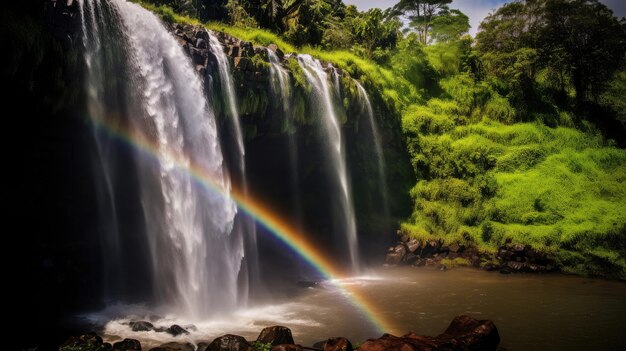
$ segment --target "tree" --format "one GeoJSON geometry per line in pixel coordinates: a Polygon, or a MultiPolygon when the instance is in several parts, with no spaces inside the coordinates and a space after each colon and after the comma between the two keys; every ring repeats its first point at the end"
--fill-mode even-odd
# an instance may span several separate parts
{"type": "Polygon", "coordinates": [[[459,39],[463,35],[468,33],[470,26],[468,17],[460,11],[456,9],[449,10],[445,9],[431,21],[431,38],[437,42],[447,42],[459,39]]]}
{"type": "Polygon", "coordinates": [[[410,22],[410,26],[414,28],[418,35],[419,40],[423,44],[429,43],[430,39],[430,33],[432,25],[432,21],[443,11],[444,12],[448,10],[448,6],[453,0],[401,0],[394,8],[397,14],[406,15],[410,22]]]}
{"type": "Polygon", "coordinates": [[[620,23],[609,8],[595,0],[548,0],[545,5],[545,25],[539,30],[539,50],[542,56],[544,64],[555,70],[563,70],[570,78],[576,93],[576,98],[579,103],[589,99],[596,100],[624,59],[624,55],[626,51],[626,33],[620,23]]]}
{"type": "Polygon", "coordinates": [[[536,77],[537,72],[542,71],[547,78],[543,84],[551,85],[559,90],[558,96],[567,96],[569,89],[573,91],[579,105],[586,100],[595,100],[605,88],[606,84],[623,61],[626,48],[626,37],[624,27],[606,6],[595,0],[526,0],[505,5],[490,15],[481,23],[476,45],[490,74],[509,82],[513,82],[523,89],[523,97],[520,101],[528,101],[529,94],[534,93],[532,85],[537,84],[536,77]]]}

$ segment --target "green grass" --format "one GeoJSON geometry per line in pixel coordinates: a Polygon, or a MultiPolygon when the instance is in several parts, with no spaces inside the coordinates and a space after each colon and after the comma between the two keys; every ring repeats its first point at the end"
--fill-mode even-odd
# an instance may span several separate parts
{"type": "Polygon", "coordinates": [[[582,254],[566,258],[578,269],[591,273],[589,267],[599,271],[598,265],[604,265],[603,269],[624,274],[626,265],[623,259],[626,255],[626,150],[606,146],[600,136],[565,127],[551,128],[538,123],[521,123],[509,125],[487,120],[478,123],[450,128],[449,123],[439,122],[428,113],[417,113],[403,123],[405,129],[417,128],[421,133],[412,141],[416,171],[424,177],[411,191],[416,205],[412,217],[402,225],[402,230],[419,239],[441,238],[446,242],[464,242],[491,251],[508,239],[551,252],[571,251],[582,254]]]}

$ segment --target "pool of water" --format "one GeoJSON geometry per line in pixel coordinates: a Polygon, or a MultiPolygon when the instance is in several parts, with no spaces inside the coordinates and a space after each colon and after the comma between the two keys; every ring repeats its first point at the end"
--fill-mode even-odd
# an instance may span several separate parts
{"type": "Polygon", "coordinates": [[[444,272],[427,268],[398,267],[377,269],[364,276],[340,281],[348,290],[339,289],[330,282],[325,282],[314,288],[299,289],[288,297],[279,297],[286,302],[250,308],[204,321],[184,321],[171,316],[150,316],[156,311],[149,311],[141,306],[119,306],[88,316],[93,322],[101,323],[107,342],[126,337],[139,339],[146,348],[170,341],[189,342],[211,341],[215,337],[230,332],[254,340],[263,327],[278,324],[290,327],[296,342],[308,346],[331,336],[345,336],[354,343],[361,343],[368,338],[379,337],[380,333],[367,315],[353,304],[356,296],[375,310],[375,319],[385,322],[396,336],[412,331],[424,335],[436,335],[442,332],[456,315],[466,314],[478,319],[489,319],[495,322],[502,340],[501,345],[508,350],[587,350],[591,349],[626,350],[626,284],[622,283],[553,274],[543,275],[507,275],[470,269],[455,269],[444,272]],[[132,332],[126,323],[137,319],[150,319],[155,325],[168,326],[174,323],[185,325],[193,323],[196,330],[185,336],[173,337],[165,333],[147,332],[132,332]]]}

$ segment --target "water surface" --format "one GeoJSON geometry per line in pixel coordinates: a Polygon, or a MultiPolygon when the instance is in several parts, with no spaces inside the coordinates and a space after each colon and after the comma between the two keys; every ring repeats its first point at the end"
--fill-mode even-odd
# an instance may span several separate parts
{"type": "MultiPolygon", "coordinates": [[[[466,314],[478,319],[490,319],[494,321],[501,335],[501,345],[508,350],[587,350],[591,349],[626,350],[623,319],[626,314],[626,284],[622,283],[553,274],[543,275],[506,275],[469,269],[456,269],[444,272],[426,268],[398,267],[377,269],[366,276],[343,281],[362,294],[382,312],[380,316],[394,326],[393,334],[400,335],[411,331],[425,335],[436,335],[442,332],[456,315],[466,314]]],[[[331,336],[344,336],[356,343],[361,343],[368,338],[380,336],[373,326],[347,301],[349,297],[335,289],[332,284],[322,283],[319,287],[296,290],[287,303],[278,303],[244,310],[231,315],[193,323],[198,328],[188,336],[173,338],[164,333],[144,332],[132,333],[124,323],[132,318],[120,319],[107,324],[105,330],[108,340],[124,337],[140,338],[145,345],[154,345],[168,341],[205,341],[226,333],[236,333],[253,340],[264,326],[280,324],[290,327],[298,344],[309,345],[331,336]]],[[[187,323],[173,317],[154,320],[156,324],[187,323]]],[[[99,318],[107,318],[106,312],[99,318]]]]}

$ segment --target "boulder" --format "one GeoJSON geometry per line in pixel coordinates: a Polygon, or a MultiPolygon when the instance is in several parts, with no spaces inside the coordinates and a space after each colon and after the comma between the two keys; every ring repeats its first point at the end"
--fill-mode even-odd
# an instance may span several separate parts
{"type": "Polygon", "coordinates": [[[408,242],[410,238],[408,235],[403,235],[400,237],[400,241],[403,242],[408,242]]]}
{"type": "Polygon", "coordinates": [[[402,262],[407,264],[411,264],[417,260],[417,256],[416,255],[412,253],[409,253],[402,258],[402,262]]]}
{"type": "Polygon", "coordinates": [[[134,339],[129,339],[127,338],[122,341],[114,343],[112,349],[112,351],[141,351],[141,345],[139,341],[134,339]]]}
{"type": "Polygon", "coordinates": [[[341,337],[335,337],[327,340],[323,347],[323,351],[353,351],[353,347],[349,340],[345,338],[341,337]]]}
{"type": "Polygon", "coordinates": [[[199,39],[204,39],[202,40],[208,41],[210,36],[209,37],[209,33],[206,30],[202,29],[199,30],[195,32],[195,37],[199,39]]]}
{"type": "Polygon", "coordinates": [[[416,239],[411,239],[406,242],[406,246],[408,250],[408,252],[413,253],[415,253],[420,247],[420,242],[416,239]]]}
{"type": "Polygon", "coordinates": [[[477,320],[466,315],[462,315],[454,318],[449,327],[445,330],[443,335],[451,336],[453,338],[463,346],[459,349],[478,350],[496,350],[500,342],[500,338],[499,333],[494,323],[489,320],[477,320]]]}
{"type": "Polygon", "coordinates": [[[133,321],[129,323],[129,324],[132,330],[133,331],[137,332],[138,331],[150,331],[154,329],[154,325],[151,323],[147,321],[133,321]]]}
{"type": "Polygon", "coordinates": [[[271,351],[303,351],[303,349],[301,345],[295,344],[278,344],[280,345],[276,345],[271,348],[271,351]]]}
{"type": "Polygon", "coordinates": [[[195,347],[193,344],[189,343],[184,343],[170,342],[161,345],[155,348],[150,349],[149,351],[195,351],[195,347]]]}
{"type": "Polygon", "coordinates": [[[241,54],[240,47],[238,46],[231,46],[229,52],[229,56],[234,57],[240,57],[240,52],[241,54]]]}
{"type": "Polygon", "coordinates": [[[359,349],[359,351],[373,351],[400,350],[404,351],[469,350],[474,350],[493,351],[497,350],[500,339],[498,332],[493,322],[486,320],[479,321],[467,316],[457,316],[443,334],[434,337],[426,336],[422,336],[412,333],[407,334],[401,337],[385,334],[381,337],[377,339],[371,339],[365,342],[359,349]]]}
{"type": "Polygon", "coordinates": [[[282,326],[273,326],[271,327],[267,327],[262,330],[256,341],[260,343],[269,343],[273,346],[281,344],[295,344],[293,338],[291,331],[289,328],[282,326]]]}
{"type": "Polygon", "coordinates": [[[178,325],[174,324],[167,329],[166,332],[174,336],[177,336],[183,334],[189,334],[189,332],[185,329],[178,325]]]}
{"type": "Polygon", "coordinates": [[[251,345],[243,337],[236,335],[228,334],[219,337],[213,340],[205,349],[207,351],[241,351],[252,350],[251,345]]]}
{"type": "Polygon", "coordinates": [[[506,264],[506,265],[511,271],[518,272],[522,272],[526,270],[526,264],[522,262],[512,261],[508,261],[506,264]]]}
{"type": "Polygon", "coordinates": [[[402,256],[404,256],[406,254],[407,250],[405,246],[406,245],[399,244],[394,247],[394,252],[398,253],[402,256]]]}
{"type": "Polygon", "coordinates": [[[203,39],[199,39],[201,38],[197,39],[196,44],[195,46],[200,49],[207,49],[208,47],[207,42],[203,39]]]}
{"type": "Polygon", "coordinates": [[[59,347],[59,351],[108,351],[112,349],[111,344],[107,343],[103,343],[102,338],[94,333],[90,333],[77,336],[73,336],[69,338],[59,347]]]}
{"type": "Polygon", "coordinates": [[[403,255],[399,253],[395,252],[389,252],[385,257],[385,264],[390,265],[397,265],[402,261],[403,255]]]}

